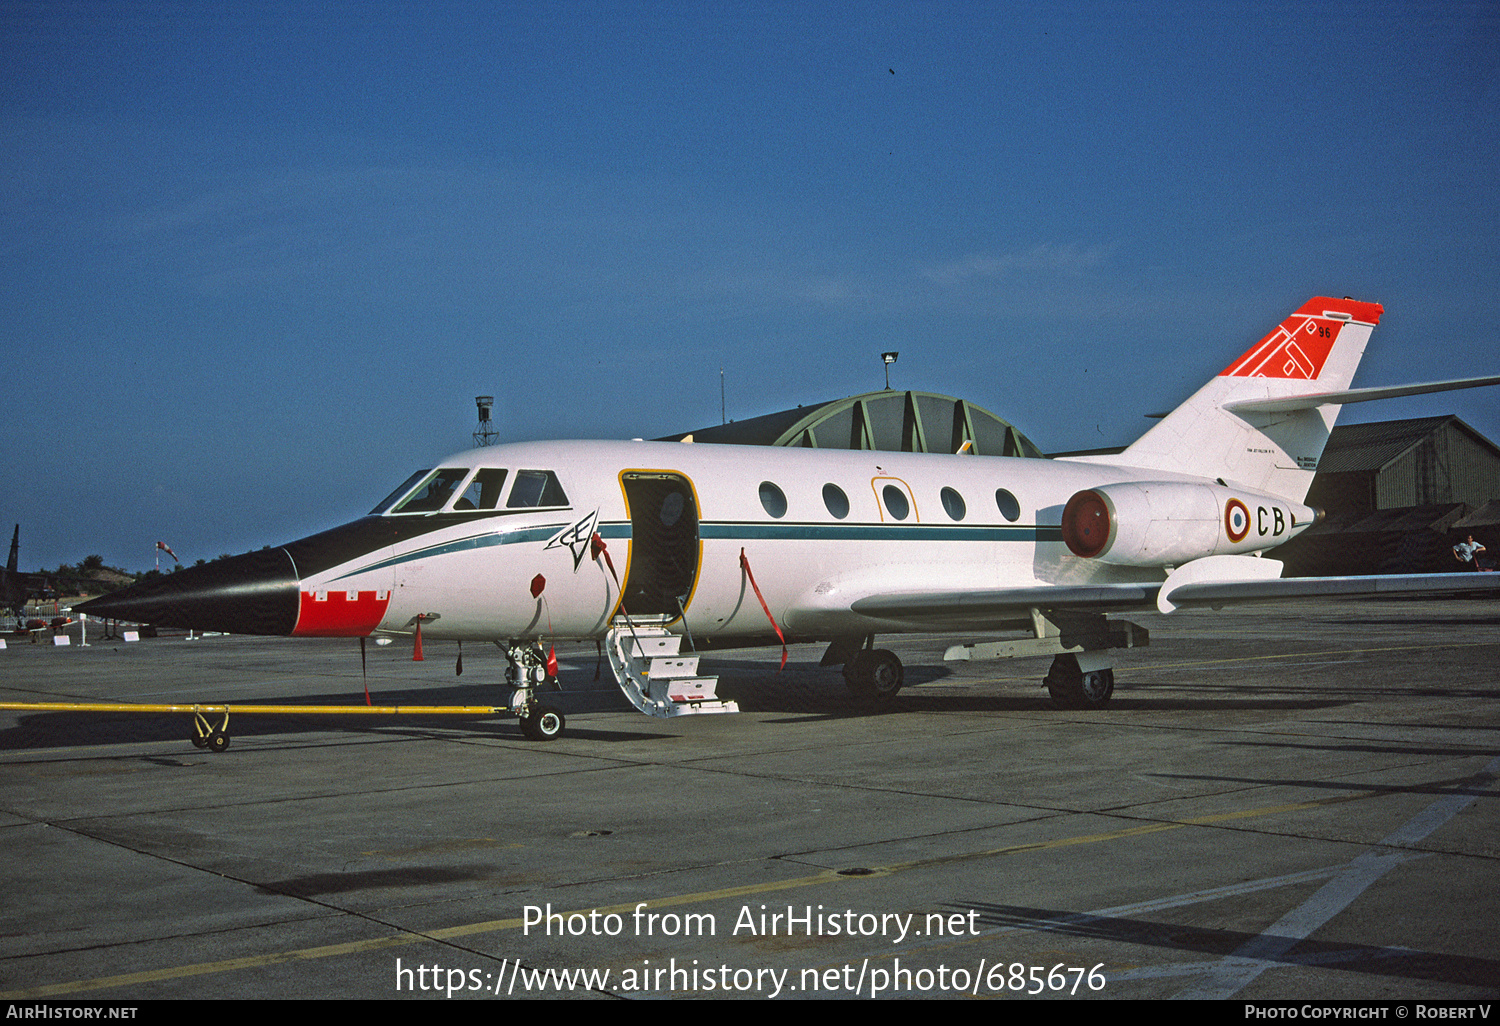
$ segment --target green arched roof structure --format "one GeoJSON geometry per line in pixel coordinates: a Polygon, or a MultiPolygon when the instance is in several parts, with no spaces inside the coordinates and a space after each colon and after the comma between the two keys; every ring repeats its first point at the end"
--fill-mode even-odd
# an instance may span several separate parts
{"type": "Polygon", "coordinates": [[[970,452],[981,455],[1046,458],[1033,442],[1011,424],[980,406],[954,397],[927,392],[882,390],[673,435],[659,440],[727,444],[774,445],[823,448],[942,453],[956,453],[968,443],[970,452]]]}

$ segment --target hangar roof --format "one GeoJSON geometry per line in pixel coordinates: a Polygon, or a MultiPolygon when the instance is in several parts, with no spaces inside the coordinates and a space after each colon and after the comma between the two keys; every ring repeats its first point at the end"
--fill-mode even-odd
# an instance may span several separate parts
{"type": "Polygon", "coordinates": [[[1032,441],[1011,424],[982,407],[957,398],[928,392],[884,390],[818,403],[674,435],[658,440],[727,444],[770,445],[892,451],[954,453],[967,446],[972,454],[1045,458],[1032,441]]]}
{"type": "Polygon", "coordinates": [[[1334,473],[1379,470],[1435,432],[1451,423],[1500,457],[1500,449],[1454,415],[1359,424],[1336,425],[1331,433],[1318,466],[1319,473],[1334,473]]]}

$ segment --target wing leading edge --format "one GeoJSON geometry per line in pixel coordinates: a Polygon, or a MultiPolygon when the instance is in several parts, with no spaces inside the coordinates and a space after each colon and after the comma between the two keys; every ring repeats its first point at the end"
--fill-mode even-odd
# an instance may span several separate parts
{"type": "Polygon", "coordinates": [[[854,600],[849,607],[857,614],[874,619],[927,625],[934,628],[981,627],[1000,619],[1026,617],[1032,609],[1098,611],[1152,608],[1161,585],[1150,583],[1129,583],[1076,586],[1053,586],[874,594],[854,600]]]}
{"type": "Polygon", "coordinates": [[[1162,613],[1259,601],[1311,600],[1369,595],[1500,593],[1500,573],[1444,573],[1295,578],[1280,578],[1281,562],[1257,557],[1212,557],[1179,567],[1162,585],[1145,583],[881,593],[857,598],[848,606],[853,613],[873,620],[926,626],[933,629],[994,628],[996,621],[1026,617],[1032,609],[1099,613],[1157,608],[1162,613]]]}

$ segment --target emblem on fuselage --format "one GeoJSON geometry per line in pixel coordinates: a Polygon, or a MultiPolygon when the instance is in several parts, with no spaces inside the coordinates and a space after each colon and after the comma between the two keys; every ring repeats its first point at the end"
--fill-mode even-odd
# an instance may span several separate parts
{"type": "Polygon", "coordinates": [[[567,546],[573,555],[574,571],[576,573],[583,557],[589,550],[590,543],[596,528],[599,513],[597,509],[550,539],[544,547],[544,551],[557,547],[567,546]]]}

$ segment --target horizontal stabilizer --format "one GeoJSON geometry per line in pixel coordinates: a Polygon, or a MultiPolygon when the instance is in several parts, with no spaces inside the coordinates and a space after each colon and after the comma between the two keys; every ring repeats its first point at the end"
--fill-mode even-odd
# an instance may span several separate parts
{"type": "Polygon", "coordinates": [[[1328,405],[1341,405],[1413,395],[1500,384],[1500,375],[1395,386],[1362,388],[1318,393],[1282,398],[1240,400],[1225,403],[1223,408],[1235,413],[1259,413],[1288,412],[1328,405]]]}

